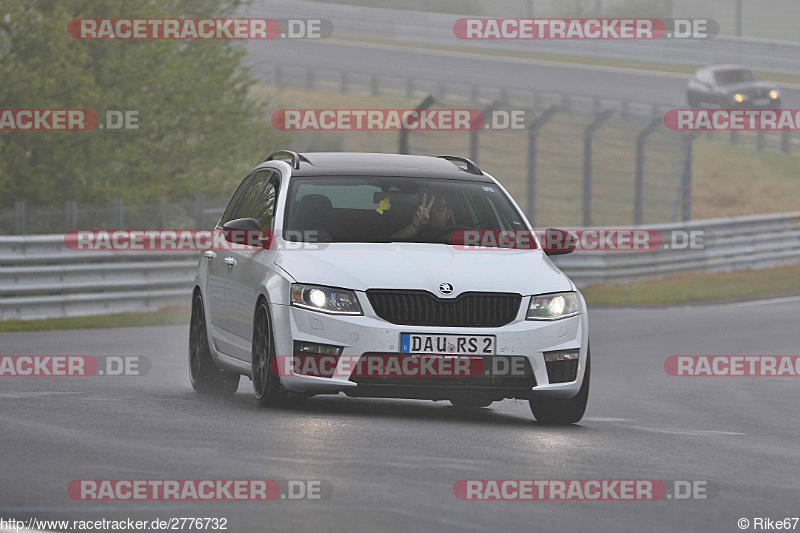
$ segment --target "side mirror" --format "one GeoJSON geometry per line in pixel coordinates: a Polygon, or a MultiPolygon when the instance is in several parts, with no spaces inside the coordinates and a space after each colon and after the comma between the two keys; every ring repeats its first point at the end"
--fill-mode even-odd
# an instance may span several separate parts
{"type": "Polygon", "coordinates": [[[263,233],[257,220],[253,218],[242,218],[231,220],[223,225],[223,235],[228,242],[235,244],[269,249],[272,244],[272,236],[271,232],[263,233]]]}
{"type": "Polygon", "coordinates": [[[543,245],[543,249],[546,255],[551,256],[568,254],[575,251],[578,243],[578,237],[575,232],[554,228],[548,228],[545,232],[543,245]]]}

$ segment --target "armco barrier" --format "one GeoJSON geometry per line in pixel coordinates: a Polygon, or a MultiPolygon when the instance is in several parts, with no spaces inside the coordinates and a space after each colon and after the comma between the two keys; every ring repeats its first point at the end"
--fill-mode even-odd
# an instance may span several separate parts
{"type": "MultiPolygon", "coordinates": [[[[0,320],[97,315],[117,312],[154,310],[169,305],[188,304],[199,252],[90,252],[72,251],[65,247],[62,235],[0,237],[0,320]]],[[[660,249],[652,251],[581,251],[568,255],[554,257],[554,262],[580,286],[592,283],[633,281],[684,272],[766,268],[800,261],[800,212],[781,214],[759,215],[636,227],[666,232],[685,231],[702,231],[710,246],[694,249],[660,249]]]]}

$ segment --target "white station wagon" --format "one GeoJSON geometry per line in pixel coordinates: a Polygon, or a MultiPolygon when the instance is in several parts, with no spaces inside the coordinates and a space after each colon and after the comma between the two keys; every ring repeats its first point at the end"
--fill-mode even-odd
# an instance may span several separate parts
{"type": "Polygon", "coordinates": [[[343,393],[347,396],[447,400],[460,409],[478,409],[507,398],[528,400],[535,418],[541,423],[564,424],[579,422],[585,411],[589,391],[590,359],[586,303],[574,284],[547,257],[572,249],[545,250],[534,235],[525,246],[506,247],[480,238],[504,232],[533,235],[529,222],[499,182],[467,159],[451,156],[434,157],[367,153],[299,153],[284,151],[274,153],[244,177],[217,226],[233,245],[203,252],[194,284],[189,354],[191,384],[200,393],[233,394],[243,374],[252,380],[256,400],[263,405],[297,404],[314,395],[343,393]],[[241,239],[242,232],[258,232],[258,243],[241,239]]]}

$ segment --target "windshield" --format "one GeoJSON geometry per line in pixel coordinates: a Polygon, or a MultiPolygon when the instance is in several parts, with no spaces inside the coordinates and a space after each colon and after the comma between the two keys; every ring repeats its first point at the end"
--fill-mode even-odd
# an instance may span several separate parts
{"type": "Polygon", "coordinates": [[[453,231],[472,229],[481,230],[527,230],[519,213],[501,189],[492,183],[419,178],[358,176],[354,177],[294,178],[289,188],[284,226],[284,238],[289,241],[322,242],[411,242],[448,244],[453,231]]]}
{"type": "Polygon", "coordinates": [[[732,85],[745,82],[756,81],[755,77],[749,70],[726,70],[722,71],[715,72],[715,79],[719,85],[732,85]]]}

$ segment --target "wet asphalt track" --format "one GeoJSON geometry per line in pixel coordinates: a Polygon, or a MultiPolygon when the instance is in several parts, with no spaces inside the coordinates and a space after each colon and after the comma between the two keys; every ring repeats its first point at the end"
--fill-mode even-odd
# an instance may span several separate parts
{"type": "Polygon", "coordinates": [[[147,519],[191,516],[228,517],[230,531],[708,531],[737,531],[738,518],[799,516],[800,512],[800,419],[797,414],[800,384],[797,378],[676,378],[665,375],[663,360],[671,354],[798,354],[800,300],[754,304],[644,310],[591,310],[590,327],[594,367],[589,409],[582,424],[559,429],[536,424],[525,402],[504,401],[473,415],[459,413],[445,403],[324,397],[312,398],[303,411],[262,409],[252,399],[249,380],[243,379],[236,396],[222,400],[198,396],[189,387],[186,362],[187,326],[2,334],[0,352],[5,355],[38,354],[135,355],[149,357],[153,367],[146,377],[0,378],[0,517],[80,519],[127,518],[147,519]],[[177,503],[157,502],[84,502],[71,500],[65,490],[71,479],[221,478],[322,479],[333,485],[332,498],[318,501],[177,503]],[[607,478],[702,479],[718,484],[719,494],[713,500],[638,502],[467,502],[456,499],[451,488],[457,480],[473,478],[607,478]]]}

